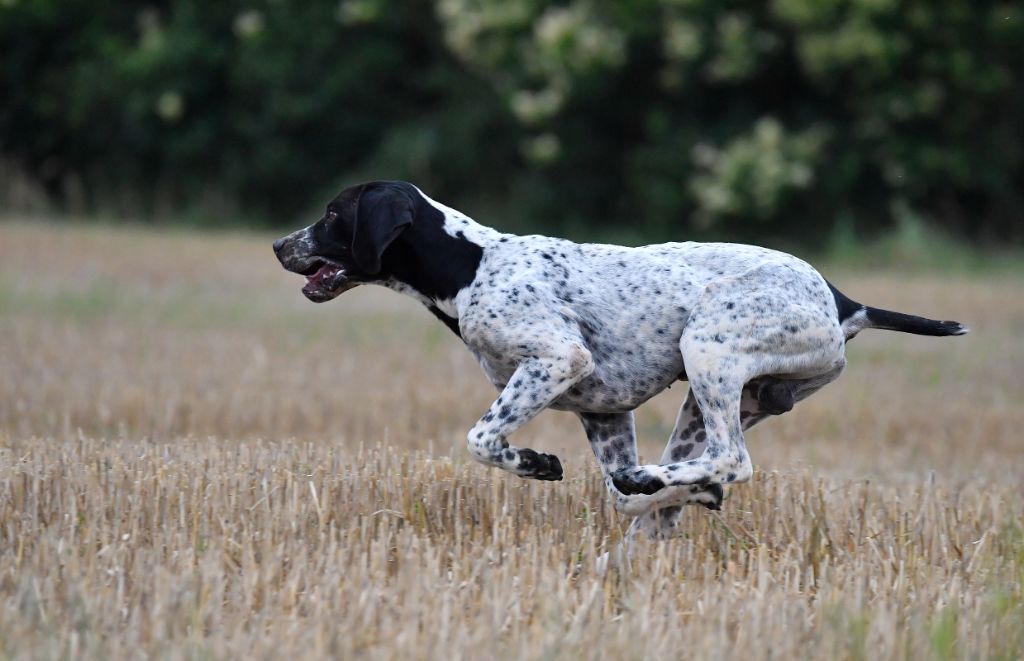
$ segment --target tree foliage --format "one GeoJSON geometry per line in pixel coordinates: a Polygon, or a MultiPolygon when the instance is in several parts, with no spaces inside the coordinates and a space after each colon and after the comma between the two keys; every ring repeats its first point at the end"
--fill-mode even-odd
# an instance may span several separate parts
{"type": "Polygon", "coordinates": [[[446,0],[156,1],[142,5],[104,0],[8,0],[0,5],[0,154],[39,181],[58,202],[79,190],[88,207],[158,214],[194,212],[215,222],[221,213],[288,222],[317,206],[333,188],[367,177],[408,178],[453,203],[485,210],[512,227],[651,237],[793,235],[815,241],[842,227],[876,231],[912,214],[969,236],[1023,240],[1024,227],[1024,13],[1018,3],[959,0],[446,0]]]}

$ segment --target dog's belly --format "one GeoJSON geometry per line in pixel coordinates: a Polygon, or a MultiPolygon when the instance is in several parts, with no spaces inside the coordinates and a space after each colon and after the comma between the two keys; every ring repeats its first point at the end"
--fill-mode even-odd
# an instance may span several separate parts
{"type": "Polygon", "coordinates": [[[685,370],[682,358],[678,348],[678,337],[668,337],[653,341],[639,341],[631,337],[631,343],[619,345],[615,351],[605,351],[600,343],[591,342],[589,347],[595,362],[595,371],[571,388],[553,403],[552,409],[592,412],[620,412],[634,409],[678,380],[685,370]]]}
{"type": "MultiPolygon", "coordinates": [[[[587,342],[595,363],[595,371],[553,401],[549,407],[558,410],[589,412],[619,412],[633,410],[677,381],[685,372],[683,361],[678,348],[678,338],[645,343],[632,338],[632,343],[613,351],[607,350],[600,341],[587,342]]],[[[498,390],[503,389],[511,378],[517,366],[517,362],[501,357],[476,354],[488,378],[498,390]]]]}
{"type": "Polygon", "coordinates": [[[666,377],[664,372],[658,374],[640,375],[633,379],[623,379],[618,377],[604,378],[597,372],[579,383],[554,401],[550,408],[559,410],[600,413],[613,413],[633,410],[677,381],[683,372],[683,363],[681,359],[675,361],[675,376],[666,377]]]}

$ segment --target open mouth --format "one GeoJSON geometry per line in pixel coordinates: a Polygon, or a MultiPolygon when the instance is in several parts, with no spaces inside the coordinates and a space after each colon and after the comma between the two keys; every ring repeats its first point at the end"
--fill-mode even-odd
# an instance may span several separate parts
{"type": "Polygon", "coordinates": [[[318,258],[306,269],[300,273],[306,276],[307,281],[302,290],[304,295],[310,300],[316,302],[325,302],[356,285],[347,279],[344,270],[341,266],[318,258]]]}

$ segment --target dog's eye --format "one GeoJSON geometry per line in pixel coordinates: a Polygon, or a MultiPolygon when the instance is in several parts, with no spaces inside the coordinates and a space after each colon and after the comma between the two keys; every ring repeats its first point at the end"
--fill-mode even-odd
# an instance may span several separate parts
{"type": "Polygon", "coordinates": [[[332,221],[336,220],[338,215],[336,211],[332,210],[329,210],[326,215],[327,220],[332,221]]]}

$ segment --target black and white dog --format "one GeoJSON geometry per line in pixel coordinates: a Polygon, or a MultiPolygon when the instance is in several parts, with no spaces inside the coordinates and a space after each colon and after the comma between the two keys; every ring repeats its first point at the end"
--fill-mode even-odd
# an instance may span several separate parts
{"type": "Polygon", "coordinates": [[[547,407],[572,411],[579,415],[618,511],[638,515],[631,533],[667,534],[682,504],[699,503],[717,510],[723,497],[723,484],[749,480],[753,471],[742,432],[768,416],[780,414],[838,377],[845,365],[844,343],[866,327],[937,336],[967,333],[961,323],[928,319],[863,306],[840,293],[807,263],[788,254],[749,245],[685,242],[636,247],[574,243],[563,239],[503,234],[427,197],[416,186],[401,182],[374,182],[345,189],[328,204],[322,219],[273,243],[283,268],[308,277],[302,292],[312,301],[325,302],[362,283],[379,284],[420,300],[466,344],[500,394],[468,434],[469,453],[478,461],[531,479],[561,480],[562,466],[556,456],[510,445],[507,438],[547,407]],[[691,387],[659,464],[638,465],[633,410],[677,380],[688,380],[691,387]]]}

